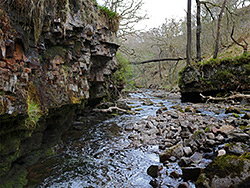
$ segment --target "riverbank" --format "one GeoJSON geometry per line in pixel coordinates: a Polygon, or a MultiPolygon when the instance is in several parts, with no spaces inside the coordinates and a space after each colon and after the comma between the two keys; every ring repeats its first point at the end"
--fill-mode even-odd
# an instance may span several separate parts
{"type": "MultiPolygon", "coordinates": [[[[139,147],[146,145],[159,145],[160,152],[159,158],[163,165],[153,165],[148,168],[148,174],[154,178],[150,183],[154,187],[171,187],[171,183],[165,180],[170,177],[179,182],[179,187],[192,187],[194,182],[197,187],[247,187],[249,183],[250,162],[249,157],[250,147],[250,108],[249,104],[243,102],[235,105],[229,104],[219,104],[209,103],[205,104],[181,103],[174,105],[169,108],[163,107],[156,111],[156,116],[150,116],[135,123],[132,127],[128,125],[127,130],[133,131],[129,137],[133,142],[134,146],[139,147]],[[233,157],[234,161],[231,160],[233,157]]],[[[154,95],[159,96],[163,96],[156,92],[154,95]]]]}

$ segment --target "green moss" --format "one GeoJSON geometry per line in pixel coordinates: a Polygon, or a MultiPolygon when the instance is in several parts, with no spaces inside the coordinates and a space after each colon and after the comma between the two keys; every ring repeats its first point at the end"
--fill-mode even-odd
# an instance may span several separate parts
{"type": "MultiPolygon", "coordinates": [[[[246,160],[246,157],[242,156],[240,157],[233,155],[225,155],[223,156],[217,157],[212,163],[208,165],[209,166],[205,169],[206,177],[209,178],[211,180],[216,175],[221,178],[223,178],[230,175],[235,176],[239,175],[243,170],[244,166],[244,160],[246,160]]],[[[248,157],[248,153],[246,156],[248,157]]]]}
{"type": "Polygon", "coordinates": [[[250,128],[250,125],[246,126],[242,125],[238,127],[242,130],[244,130],[250,128]]]}
{"type": "Polygon", "coordinates": [[[247,152],[243,154],[242,153],[241,158],[250,160],[250,152],[247,152]]]}
{"type": "Polygon", "coordinates": [[[239,108],[230,106],[231,107],[227,107],[225,110],[225,113],[228,114],[228,113],[241,114],[241,112],[239,108]]]}
{"type": "Polygon", "coordinates": [[[233,113],[232,116],[236,118],[240,118],[240,115],[239,115],[235,113],[233,113]]]}
{"type": "Polygon", "coordinates": [[[223,80],[227,81],[234,77],[234,75],[230,72],[227,70],[222,70],[217,72],[217,77],[215,77],[219,80],[223,80]]]}
{"type": "Polygon", "coordinates": [[[42,113],[40,101],[36,91],[36,88],[32,83],[29,87],[28,91],[27,104],[28,108],[27,109],[28,118],[25,120],[25,124],[26,128],[30,130],[34,130],[37,125],[38,120],[39,120],[42,115],[42,113]]]}
{"type": "Polygon", "coordinates": [[[36,127],[37,123],[41,116],[41,111],[39,105],[32,101],[31,100],[28,104],[28,117],[25,121],[25,125],[28,129],[32,129],[32,130],[36,127]]]}
{"type": "Polygon", "coordinates": [[[44,52],[43,55],[43,59],[47,60],[48,59],[52,59],[57,55],[62,56],[60,57],[64,58],[67,52],[67,49],[61,46],[54,46],[52,47],[51,47],[44,52]]]}
{"type": "Polygon", "coordinates": [[[117,62],[118,60],[117,71],[112,75],[111,79],[115,86],[121,86],[125,85],[128,88],[133,88],[134,86],[133,75],[134,77],[132,67],[130,66],[129,61],[122,56],[122,54],[118,53],[117,54],[117,62]]]}
{"type": "Polygon", "coordinates": [[[210,131],[211,129],[209,125],[208,127],[206,127],[204,131],[205,131],[205,133],[211,132],[210,131]]]}
{"type": "Polygon", "coordinates": [[[140,108],[136,108],[138,109],[134,109],[134,111],[142,111],[144,109],[140,108]]]}
{"type": "Polygon", "coordinates": [[[201,173],[199,177],[195,183],[196,187],[205,187],[203,186],[207,187],[211,187],[209,185],[209,179],[207,178],[205,173],[201,173]]]}
{"type": "Polygon", "coordinates": [[[113,19],[118,17],[118,14],[115,12],[114,12],[107,7],[98,5],[98,9],[104,14],[110,18],[113,19]]]}

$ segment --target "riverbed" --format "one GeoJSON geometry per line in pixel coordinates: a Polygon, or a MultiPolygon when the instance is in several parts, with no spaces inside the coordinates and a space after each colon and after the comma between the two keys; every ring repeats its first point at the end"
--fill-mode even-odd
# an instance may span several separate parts
{"type": "MultiPolygon", "coordinates": [[[[118,188],[123,187],[148,188],[152,187],[149,183],[153,178],[147,174],[147,169],[152,165],[161,166],[159,155],[160,152],[158,143],[143,144],[135,144],[130,138],[133,132],[127,128],[149,116],[155,116],[158,109],[169,109],[184,105],[180,101],[179,95],[175,94],[165,93],[148,90],[145,90],[140,92],[128,94],[123,100],[131,107],[132,114],[115,115],[107,119],[97,117],[95,113],[85,114],[79,115],[76,120],[68,131],[64,133],[60,142],[55,149],[55,154],[41,160],[33,166],[29,168],[29,182],[27,187],[51,188],[58,187],[68,187],[72,188],[87,187],[99,188],[107,187],[118,188]]],[[[180,178],[173,178],[167,175],[174,171],[181,174],[181,170],[177,163],[172,163],[171,167],[162,169],[160,180],[162,187],[175,187],[184,180],[180,178]]],[[[215,116],[220,119],[229,116],[222,112],[210,110],[209,106],[203,105],[204,106],[198,110],[208,116],[215,116]]],[[[195,187],[193,183],[189,183],[190,187],[195,187]]]]}

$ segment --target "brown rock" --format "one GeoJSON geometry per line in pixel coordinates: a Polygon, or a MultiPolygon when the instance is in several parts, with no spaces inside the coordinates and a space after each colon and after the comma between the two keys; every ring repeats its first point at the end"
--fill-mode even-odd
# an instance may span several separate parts
{"type": "Polygon", "coordinates": [[[219,132],[223,133],[227,135],[228,134],[234,130],[234,127],[230,125],[223,125],[219,130],[219,132]]]}
{"type": "Polygon", "coordinates": [[[0,61],[0,66],[1,68],[5,68],[7,64],[3,61],[0,61]]]}

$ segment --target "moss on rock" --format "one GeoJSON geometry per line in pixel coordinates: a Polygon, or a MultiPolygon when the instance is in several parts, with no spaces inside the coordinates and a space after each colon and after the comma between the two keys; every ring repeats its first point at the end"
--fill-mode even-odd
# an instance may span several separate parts
{"type": "Polygon", "coordinates": [[[202,187],[236,187],[241,184],[248,179],[249,179],[250,175],[250,161],[249,159],[250,153],[248,152],[240,156],[232,155],[228,154],[228,155],[221,156],[214,159],[212,163],[208,165],[204,171],[199,177],[195,184],[197,188],[202,187]]]}

